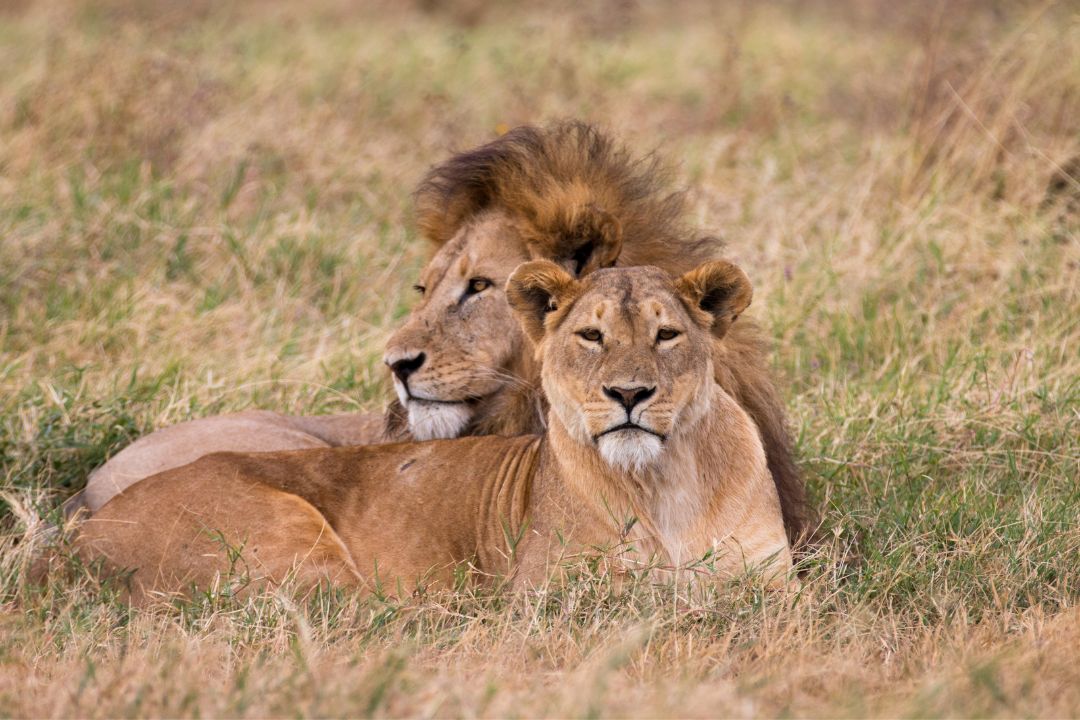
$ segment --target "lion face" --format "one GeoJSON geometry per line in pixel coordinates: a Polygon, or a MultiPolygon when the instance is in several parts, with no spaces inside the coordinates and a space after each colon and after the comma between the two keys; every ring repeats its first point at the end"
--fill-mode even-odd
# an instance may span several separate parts
{"type": "Polygon", "coordinates": [[[512,225],[499,215],[487,215],[465,226],[454,239],[442,246],[422,273],[416,287],[422,297],[403,327],[390,337],[383,360],[390,367],[398,399],[408,415],[409,429],[417,440],[455,437],[465,430],[481,402],[515,381],[517,360],[522,354],[524,337],[505,299],[505,283],[514,268],[529,258],[512,225]]]}
{"type": "Polygon", "coordinates": [[[508,288],[508,298],[542,359],[542,384],[553,411],[572,439],[595,448],[610,466],[635,472],[658,462],[670,440],[690,431],[709,409],[713,381],[712,346],[750,302],[751,288],[743,272],[728,262],[710,262],[676,280],[653,267],[600,270],[580,282],[551,262],[528,262],[513,273],[508,288]]]}

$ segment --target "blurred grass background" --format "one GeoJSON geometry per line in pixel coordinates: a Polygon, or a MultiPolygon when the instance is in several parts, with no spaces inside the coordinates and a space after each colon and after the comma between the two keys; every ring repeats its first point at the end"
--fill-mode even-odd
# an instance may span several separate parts
{"type": "Polygon", "coordinates": [[[25,2],[0,0],[0,706],[11,715],[538,715],[1078,715],[1080,619],[1073,610],[1080,592],[1080,6],[1066,2],[639,2],[619,0],[517,4],[470,2],[25,2]],[[428,166],[516,124],[570,116],[602,124],[643,153],[654,148],[677,163],[698,224],[721,234],[755,283],[754,313],[772,334],[802,460],[832,542],[815,557],[803,596],[783,603],[749,593],[686,606],[653,589],[618,594],[597,578],[547,598],[443,597],[384,607],[333,597],[299,609],[277,595],[246,604],[213,597],[184,608],[131,613],[84,582],[25,583],[35,527],[107,457],[144,432],[190,418],[254,406],[299,413],[381,408],[388,390],[379,360],[384,339],[410,307],[410,286],[429,252],[411,226],[409,193],[428,166]]]}

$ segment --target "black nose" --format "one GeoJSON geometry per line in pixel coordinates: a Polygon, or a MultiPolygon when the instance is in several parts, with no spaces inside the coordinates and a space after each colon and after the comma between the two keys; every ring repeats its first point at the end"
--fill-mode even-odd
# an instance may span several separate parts
{"type": "Polygon", "coordinates": [[[390,367],[394,375],[403,382],[407,382],[408,377],[422,366],[426,358],[426,354],[422,352],[414,356],[400,359],[390,364],[390,367]]]}
{"type": "Polygon", "coordinates": [[[649,387],[639,386],[630,388],[616,387],[604,387],[603,390],[608,397],[618,402],[625,408],[628,413],[639,403],[651,397],[655,394],[655,387],[649,387]]]}

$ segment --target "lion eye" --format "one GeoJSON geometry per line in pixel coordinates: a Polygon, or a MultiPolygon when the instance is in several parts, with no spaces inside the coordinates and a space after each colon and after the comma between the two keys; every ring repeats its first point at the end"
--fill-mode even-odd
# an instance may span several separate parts
{"type": "Polygon", "coordinates": [[[426,291],[426,287],[420,284],[416,284],[412,286],[414,291],[416,291],[419,295],[423,296],[426,291]]]}
{"type": "Polygon", "coordinates": [[[491,287],[493,283],[490,279],[484,278],[472,278],[469,282],[466,294],[469,295],[473,295],[478,294],[491,287]]]}
{"type": "Polygon", "coordinates": [[[679,331],[672,328],[660,328],[657,334],[657,342],[673,340],[681,334],[679,331]]]}
{"type": "Polygon", "coordinates": [[[602,333],[598,330],[594,328],[587,328],[576,333],[583,339],[589,342],[598,343],[602,342],[602,333]]]}

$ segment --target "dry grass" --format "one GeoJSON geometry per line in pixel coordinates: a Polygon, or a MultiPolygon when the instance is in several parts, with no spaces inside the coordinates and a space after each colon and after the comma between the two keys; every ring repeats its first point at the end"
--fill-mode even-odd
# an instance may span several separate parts
{"type": "Polygon", "coordinates": [[[1080,132],[1080,16],[1070,4],[829,2],[658,6],[611,0],[542,4],[523,12],[471,2],[396,4],[160,3],[149,0],[0,4],[0,671],[0,714],[17,716],[128,715],[1080,716],[1080,483],[1080,132]],[[298,606],[284,593],[242,602],[214,595],[184,606],[132,613],[76,571],[36,588],[25,579],[41,524],[97,464],[142,432],[192,417],[255,406],[305,413],[379,407],[387,393],[378,358],[384,337],[408,307],[410,285],[427,252],[410,227],[408,192],[430,163],[491,136],[498,126],[567,115],[602,122],[644,149],[656,146],[680,162],[699,223],[721,231],[757,286],[755,310],[775,336],[801,452],[831,542],[808,562],[806,587],[796,599],[764,596],[747,586],[693,602],[662,586],[613,591],[602,577],[585,576],[542,598],[476,593],[392,603],[326,596],[298,606]]]}

